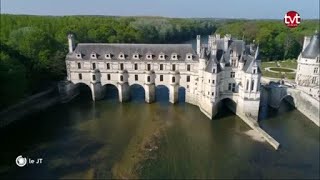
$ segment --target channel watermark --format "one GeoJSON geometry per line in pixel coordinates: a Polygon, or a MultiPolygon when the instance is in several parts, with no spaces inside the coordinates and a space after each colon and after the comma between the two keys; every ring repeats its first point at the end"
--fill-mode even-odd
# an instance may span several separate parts
{"type": "Polygon", "coordinates": [[[17,166],[22,167],[26,166],[27,165],[38,165],[43,163],[43,158],[37,158],[35,159],[24,157],[21,155],[19,155],[16,159],[15,161],[17,166]]]}
{"type": "Polygon", "coordinates": [[[300,25],[301,19],[301,18],[298,12],[294,11],[290,11],[286,13],[284,17],[284,22],[287,27],[292,28],[298,27],[299,23],[300,25]]]}

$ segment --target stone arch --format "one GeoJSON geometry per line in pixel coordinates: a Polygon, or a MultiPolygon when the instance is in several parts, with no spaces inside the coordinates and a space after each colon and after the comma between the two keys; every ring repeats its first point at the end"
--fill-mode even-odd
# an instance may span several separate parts
{"type": "Polygon", "coordinates": [[[119,97],[119,91],[118,86],[113,83],[107,83],[103,85],[102,88],[104,94],[104,98],[107,99],[118,99],[119,97]]]}
{"type": "Polygon", "coordinates": [[[237,110],[237,102],[232,99],[232,98],[229,97],[225,97],[221,99],[220,100],[218,103],[218,112],[219,112],[218,116],[225,116],[225,114],[228,114],[224,107],[227,107],[229,110],[235,114],[236,114],[237,110]]]}
{"type": "Polygon", "coordinates": [[[135,102],[141,102],[145,101],[145,94],[146,92],[144,86],[139,83],[133,83],[135,84],[131,84],[129,87],[130,99],[135,102]]]}
{"type": "Polygon", "coordinates": [[[182,86],[180,86],[178,90],[178,103],[185,103],[186,101],[186,88],[182,86]]]}
{"type": "Polygon", "coordinates": [[[92,89],[90,85],[86,83],[82,82],[77,82],[79,83],[75,83],[74,86],[74,90],[75,90],[77,94],[79,94],[81,98],[90,99],[92,99],[92,89]]]}
{"type": "Polygon", "coordinates": [[[169,102],[169,87],[165,85],[157,85],[155,88],[155,97],[156,101],[161,102],[169,102]]]}
{"type": "Polygon", "coordinates": [[[280,107],[283,102],[287,102],[289,104],[294,107],[296,107],[296,104],[295,99],[292,95],[288,94],[286,94],[286,95],[282,97],[279,101],[278,106],[279,109],[280,107]]]}

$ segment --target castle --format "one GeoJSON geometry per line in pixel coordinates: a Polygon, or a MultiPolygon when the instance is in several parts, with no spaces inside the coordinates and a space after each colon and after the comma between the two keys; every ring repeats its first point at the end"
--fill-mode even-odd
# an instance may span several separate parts
{"type": "Polygon", "coordinates": [[[320,62],[320,48],[319,33],[316,32],[312,37],[305,36],[303,46],[302,52],[300,54],[297,61],[298,63],[296,76],[295,81],[298,86],[298,88],[309,94],[315,98],[319,101],[320,99],[320,92],[319,88],[320,84],[319,78],[320,72],[319,68],[320,62]]]}
{"type": "Polygon", "coordinates": [[[242,117],[249,116],[257,120],[259,110],[260,96],[260,80],[261,76],[259,52],[259,47],[252,44],[246,45],[244,41],[233,39],[229,34],[222,37],[218,34],[210,35],[207,43],[201,43],[199,34],[197,37],[197,44],[196,51],[193,49],[191,44],[123,44],[101,43],[80,43],[75,46],[74,41],[74,35],[68,35],[69,52],[66,57],[67,79],[75,86],[80,83],[88,85],[91,90],[93,100],[97,100],[102,99],[105,94],[104,87],[108,84],[116,86],[118,90],[119,99],[121,102],[129,99],[130,86],[134,84],[141,85],[145,91],[145,101],[148,103],[155,101],[155,94],[156,86],[163,85],[169,89],[169,102],[176,103],[178,99],[178,89],[182,87],[185,88],[185,102],[198,106],[203,113],[211,119],[215,116],[218,110],[219,103],[225,99],[231,100],[234,112],[242,117]]]}

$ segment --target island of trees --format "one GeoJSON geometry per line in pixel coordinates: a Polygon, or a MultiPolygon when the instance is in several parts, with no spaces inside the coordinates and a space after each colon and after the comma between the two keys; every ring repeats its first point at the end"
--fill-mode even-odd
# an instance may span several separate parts
{"type": "Polygon", "coordinates": [[[290,29],[285,26],[281,20],[240,20],[218,19],[189,19],[154,17],[127,17],[93,16],[67,16],[63,17],[43,16],[15,15],[1,14],[0,48],[0,80],[1,84],[0,93],[0,110],[17,102],[23,98],[43,90],[60,80],[64,79],[66,75],[64,58],[67,52],[67,44],[66,37],[68,33],[74,33],[78,42],[134,43],[181,43],[194,38],[197,34],[206,35],[215,33],[226,34],[232,34],[233,37],[244,39],[248,42],[254,42],[260,45],[262,61],[267,61],[297,58],[301,49],[304,35],[311,35],[318,27],[318,20],[305,20],[296,28],[290,29]]]}

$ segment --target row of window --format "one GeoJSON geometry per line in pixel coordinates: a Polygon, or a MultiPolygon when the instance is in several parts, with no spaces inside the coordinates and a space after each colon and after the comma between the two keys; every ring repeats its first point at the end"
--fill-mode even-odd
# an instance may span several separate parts
{"type": "MultiPolygon", "coordinates": [[[[171,53],[171,60],[178,60],[179,55],[177,53],[173,53],[172,55],[171,53]]],[[[145,56],[147,60],[153,60],[153,59],[155,56],[153,54],[149,53],[145,56]]],[[[133,53],[132,59],[139,60],[142,56],[140,54],[136,53],[134,55],[133,53]]],[[[164,53],[160,53],[158,57],[159,60],[164,60],[166,59],[166,55],[164,53]]],[[[193,55],[190,53],[189,52],[186,56],[187,61],[188,60],[192,60],[193,59],[193,55]]],[[[122,59],[124,60],[126,56],[124,53],[120,53],[118,56],[118,59],[122,59]]],[[[99,56],[95,53],[93,53],[90,55],[91,59],[97,59],[97,56],[99,56]]],[[[109,54],[105,54],[105,59],[110,59],[112,58],[112,54],[108,53],[109,54]]],[[[77,53],[76,56],[79,59],[83,58],[81,53],[77,53]]]]}
{"type": "MultiPolygon", "coordinates": [[[[79,80],[82,80],[82,75],[80,72],[78,75],[79,80]]],[[[107,74],[107,80],[111,80],[111,75],[109,74],[107,74]]],[[[96,80],[96,76],[94,75],[92,75],[92,80],[94,81],[96,80]]],[[[190,82],[190,76],[187,76],[186,79],[187,82],[190,82]]],[[[162,83],[163,79],[163,75],[160,75],[160,80],[162,83]]],[[[135,75],[135,81],[138,81],[138,75],[135,75]]],[[[172,83],[175,83],[175,77],[172,77],[172,83]]],[[[120,81],[123,81],[123,75],[120,76],[120,81]]],[[[147,77],[147,82],[150,82],[150,76],[147,77]]]]}
{"type": "MultiPolygon", "coordinates": [[[[172,64],[171,70],[174,71],[176,71],[176,65],[174,64],[172,64]]],[[[124,64],[122,63],[120,63],[120,70],[124,70],[124,64]]],[[[136,62],[134,65],[134,70],[138,70],[138,65],[136,62]]],[[[151,69],[151,64],[147,64],[147,70],[150,71],[151,69]]],[[[189,63],[187,66],[187,71],[190,71],[191,70],[191,66],[189,63]]],[[[96,63],[92,63],[92,69],[96,69],[96,63]]],[[[164,64],[160,64],[160,70],[164,70],[164,64]]],[[[81,63],[76,64],[78,65],[78,69],[81,69],[81,63]]],[[[110,69],[110,63],[107,63],[107,69],[110,69]]]]}

